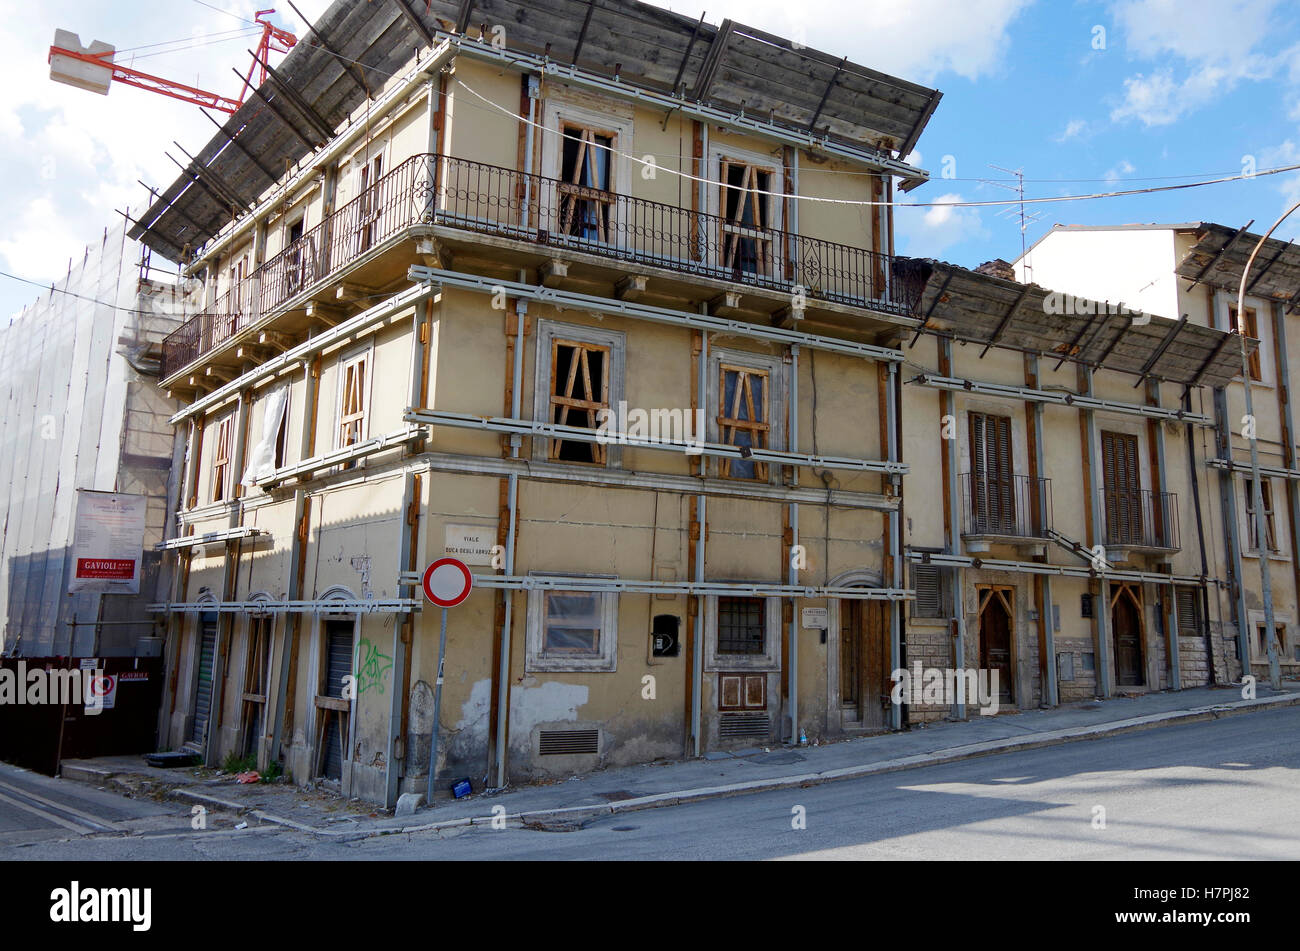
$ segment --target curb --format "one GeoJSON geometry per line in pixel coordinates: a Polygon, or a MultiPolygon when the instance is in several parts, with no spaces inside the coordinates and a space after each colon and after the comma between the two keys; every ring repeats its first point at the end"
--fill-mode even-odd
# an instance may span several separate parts
{"type": "MultiPolygon", "coordinates": [[[[464,829],[504,821],[507,827],[569,832],[601,817],[748,794],[812,786],[923,767],[945,765],[984,756],[1050,747],[1187,723],[1198,722],[1300,705],[1300,692],[1281,696],[1230,702],[1165,713],[1152,714],[1085,727],[1077,727],[963,745],[866,764],[793,775],[658,793],[604,804],[552,808],[499,815],[467,816],[409,826],[343,830],[324,829],[248,806],[184,788],[170,789],[165,796],[239,814],[246,814],[257,820],[320,837],[350,840],[381,836],[464,829]]],[[[78,766],[65,779],[110,786],[122,775],[78,766]]]]}

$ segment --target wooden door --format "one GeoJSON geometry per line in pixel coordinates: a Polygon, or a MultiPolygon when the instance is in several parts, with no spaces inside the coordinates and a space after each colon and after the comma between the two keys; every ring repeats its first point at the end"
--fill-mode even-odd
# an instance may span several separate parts
{"type": "Polygon", "coordinates": [[[1117,586],[1112,598],[1112,634],[1116,684],[1120,686],[1140,686],[1145,683],[1142,641],[1141,604],[1140,592],[1135,585],[1122,584],[1117,586]]]}
{"type": "Polygon", "coordinates": [[[857,600],[841,601],[840,650],[840,684],[842,720],[845,725],[869,729],[884,729],[886,725],[884,702],[889,693],[887,662],[885,613],[880,602],[857,600]]]}
{"type": "Polygon", "coordinates": [[[999,704],[1010,704],[1014,702],[1012,660],[1012,633],[1014,613],[1013,605],[1014,589],[1005,587],[979,588],[979,654],[981,670],[997,671],[999,704]]]}
{"type": "Polygon", "coordinates": [[[1142,541],[1143,527],[1140,474],[1138,458],[1138,441],[1135,435],[1103,431],[1101,435],[1102,449],[1104,496],[1106,500],[1107,542],[1114,544],[1138,544],[1142,541]]]}

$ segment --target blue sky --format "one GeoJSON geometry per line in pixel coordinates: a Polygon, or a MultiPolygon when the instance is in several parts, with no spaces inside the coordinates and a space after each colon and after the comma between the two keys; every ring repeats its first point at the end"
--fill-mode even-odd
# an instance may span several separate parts
{"type": "MultiPolygon", "coordinates": [[[[716,23],[729,17],[944,91],[944,98],[913,156],[935,179],[901,200],[935,201],[1007,199],[1009,193],[978,180],[1008,177],[988,165],[1024,168],[1029,196],[1083,194],[1239,173],[1251,162],[1258,169],[1300,163],[1300,6],[1281,0],[807,0],[656,0],[657,4],[716,23]]],[[[252,39],[208,35],[241,27],[240,21],[214,6],[251,19],[255,1],[54,0],[36,6],[1,0],[0,38],[9,54],[0,65],[6,96],[0,107],[0,216],[0,269],[44,282],[59,277],[127,204],[138,209],[146,197],[136,178],[161,186],[175,177],[173,138],[195,153],[212,129],[195,107],[122,87],[105,98],[48,81],[46,52],[57,26],[125,47],[195,36],[202,45],[140,60],[138,66],[227,93],[235,89],[231,66],[246,68],[252,39]]],[[[1212,220],[1238,226],[1253,218],[1262,229],[1300,197],[1300,172],[1171,193],[1041,206],[1025,237],[1030,243],[1056,222],[1089,224],[1212,220]]],[[[996,210],[940,208],[897,210],[898,250],[971,266],[995,257],[1014,259],[1022,245],[1018,223],[996,210]]],[[[38,289],[0,277],[0,313],[14,313],[38,295],[38,289]]],[[[294,0],[307,17],[319,14],[327,0],[294,0]]],[[[1300,212],[1278,232],[1285,238],[1300,237],[1300,212]]],[[[295,16],[275,17],[300,32],[295,16]]]]}

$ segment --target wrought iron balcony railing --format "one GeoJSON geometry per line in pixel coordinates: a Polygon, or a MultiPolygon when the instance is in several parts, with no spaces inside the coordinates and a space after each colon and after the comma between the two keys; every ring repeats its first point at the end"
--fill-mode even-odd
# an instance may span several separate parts
{"type": "Polygon", "coordinates": [[[652,267],[795,295],[800,288],[806,298],[908,315],[915,309],[915,284],[894,277],[892,259],[876,252],[771,228],[761,228],[709,214],[463,159],[424,154],[412,156],[273,257],[226,294],[217,307],[193,317],[163,342],[163,375],[167,377],[414,225],[437,225],[613,259],[624,265],[652,267]]]}
{"type": "Polygon", "coordinates": [[[1104,486],[1103,495],[1106,523],[1106,545],[1112,547],[1126,547],[1177,550],[1181,549],[1176,494],[1149,490],[1119,490],[1104,486]]]}
{"type": "Polygon", "coordinates": [[[1050,479],[1016,475],[1002,477],[963,473],[960,477],[963,493],[964,517],[962,534],[970,536],[998,536],[1039,539],[1046,538],[1048,530],[1052,528],[1052,507],[1050,479]]]}

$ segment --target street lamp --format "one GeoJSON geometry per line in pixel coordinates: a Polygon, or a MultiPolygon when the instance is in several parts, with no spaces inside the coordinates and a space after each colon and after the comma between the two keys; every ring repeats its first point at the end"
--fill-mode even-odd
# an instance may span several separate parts
{"type": "MultiPolygon", "coordinates": [[[[1300,207],[1298,201],[1278,218],[1256,244],[1247,260],[1241,276],[1237,301],[1237,327],[1244,385],[1246,416],[1251,425],[1247,428],[1250,452],[1252,480],[1252,502],[1255,515],[1256,545],[1259,557],[1262,593],[1265,609],[1265,642],[1268,656],[1270,685],[1274,689],[1280,689],[1280,670],[1272,599],[1266,528],[1253,409],[1252,391],[1244,329],[1245,312],[1244,301],[1248,278],[1254,260],[1265,243],[1282,222],[1300,207]]],[[[1249,664],[1249,629],[1247,629],[1247,649],[1242,659],[1244,674],[1249,664]]],[[[1248,620],[1243,617],[1242,622],[1249,628],[1248,620]]]]}

